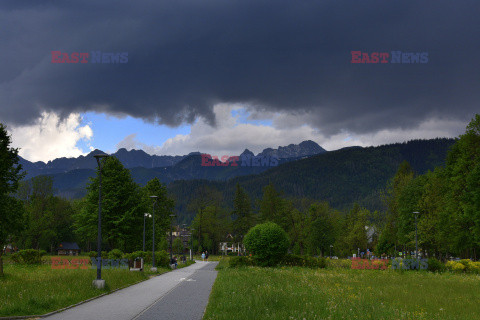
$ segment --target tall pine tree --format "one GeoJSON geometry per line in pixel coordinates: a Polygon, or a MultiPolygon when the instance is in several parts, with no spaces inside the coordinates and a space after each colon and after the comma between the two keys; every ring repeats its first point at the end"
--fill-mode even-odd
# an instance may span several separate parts
{"type": "Polygon", "coordinates": [[[248,231],[255,223],[254,218],[252,211],[250,198],[243,188],[237,183],[236,188],[234,200],[234,209],[232,215],[234,220],[233,224],[234,232],[239,240],[243,238],[243,237],[248,231]]]}
{"type": "Polygon", "coordinates": [[[3,248],[9,238],[19,232],[22,227],[21,221],[22,217],[23,207],[19,201],[11,196],[17,190],[19,181],[23,176],[21,172],[22,168],[19,164],[18,149],[11,147],[11,138],[8,134],[6,127],[0,123],[0,276],[3,276],[3,248]]]}

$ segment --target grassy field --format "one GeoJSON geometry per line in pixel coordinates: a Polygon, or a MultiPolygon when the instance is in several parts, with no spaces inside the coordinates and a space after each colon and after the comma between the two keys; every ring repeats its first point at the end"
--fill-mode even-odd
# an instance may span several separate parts
{"type": "MultiPolygon", "coordinates": [[[[50,265],[27,266],[8,264],[5,267],[5,277],[0,279],[0,316],[31,315],[40,315],[72,305],[95,296],[145,280],[155,275],[149,271],[150,265],[146,265],[145,272],[134,272],[123,269],[102,269],[102,279],[106,280],[106,287],[103,291],[92,288],[92,282],[96,277],[96,269],[80,270],[52,270],[50,265]]],[[[158,268],[157,275],[171,270],[158,268]]],[[[190,265],[179,263],[178,268],[190,265]]]]}
{"type": "Polygon", "coordinates": [[[437,274],[426,272],[398,272],[391,270],[382,271],[376,270],[313,269],[294,267],[270,268],[249,267],[236,269],[222,268],[225,264],[220,263],[218,276],[213,288],[204,319],[416,319],[478,319],[480,314],[480,276],[445,273],[437,274]]]}

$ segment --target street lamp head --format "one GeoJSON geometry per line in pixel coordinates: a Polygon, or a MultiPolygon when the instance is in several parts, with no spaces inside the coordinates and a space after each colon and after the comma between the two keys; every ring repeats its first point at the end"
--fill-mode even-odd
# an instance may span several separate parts
{"type": "Polygon", "coordinates": [[[154,201],[156,201],[158,197],[154,195],[150,196],[149,197],[154,201]]]}
{"type": "Polygon", "coordinates": [[[411,213],[418,214],[419,214],[419,212],[416,211],[414,212],[411,213]]]}
{"type": "Polygon", "coordinates": [[[109,155],[101,153],[99,154],[94,155],[94,156],[96,159],[98,166],[101,167],[100,164],[100,160],[103,158],[109,157],[109,155]]]}
{"type": "Polygon", "coordinates": [[[110,155],[101,153],[99,154],[94,155],[95,158],[98,159],[107,157],[110,155]]]}
{"type": "Polygon", "coordinates": [[[144,213],[144,216],[147,217],[151,218],[152,216],[152,215],[148,213],[144,213]]]}

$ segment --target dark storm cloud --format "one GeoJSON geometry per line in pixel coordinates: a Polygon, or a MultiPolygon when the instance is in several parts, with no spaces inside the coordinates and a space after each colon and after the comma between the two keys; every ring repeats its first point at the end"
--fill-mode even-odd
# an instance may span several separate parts
{"type": "Polygon", "coordinates": [[[0,120],[12,123],[26,123],[36,119],[43,110],[54,111],[62,115],[92,110],[117,114],[126,114],[152,121],[174,125],[202,116],[214,122],[212,106],[220,102],[245,103],[270,111],[306,113],[311,124],[328,134],[344,129],[362,133],[388,128],[410,128],[430,117],[466,120],[478,109],[480,92],[479,59],[480,20],[478,16],[479,1],[266,1],[252,0],[105,1],[40,1],[0,4],[0,120]],[[398,50],[406,52],[428,52],[429,61],[425,64],[350,64],[352,50],[387,52],[398,50]],[[64,52],[128,52],[128,64],[51,64],[51,53],[54,49],[64,52]]]}

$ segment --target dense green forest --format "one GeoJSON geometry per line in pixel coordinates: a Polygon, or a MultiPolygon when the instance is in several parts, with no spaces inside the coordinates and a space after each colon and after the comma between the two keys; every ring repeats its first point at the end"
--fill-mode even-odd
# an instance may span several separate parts
{"type": "MultiPolygon", "coordinates": [[[[166,233],[171,224],[181,224],[187,221],[193,232],[193,249],[218,253],[218,245],[230,233],[236,241],[241,241],[249,228],[261,222],[272,221],[281,226],[289,235],[292,252],[302,254],[350,256],[359,251],[369,250],[378,254],[397,255],[399,251],[414,251],[415,216],[417,218],[419,243],[422,254],[443,259],[449,256],[476,258],[480,242],[480,115],[476,115],[463,134],[456,140],[448,139],[418,140],[405,143],[366,148],[348,148],[281,165],[260,174],[236,178],[223,182],[199,180],[173,182],[168,188],[155,178],[141,186],[135,182],[130,171],[114,156],[103,159],[102,206],[102,230],[105,250],[117,248],[127,252],[141,250],[144,214],[155,212],[156,248],[167,249],[166,233]],[[153,202],[150,195],[158,195],[158,200],[153,202]]],[[[98,203],[98,168],[97,173],[89,180],[86,197],[76,200],[66,200],[54,195],[52,176],[39,176],[5,189],[3,215],[15,222],[10,228],[2,221],[3,243],[12,243],[21,248],[32,248],[52,251],[60,241],[77,241],[84,250],[95,249],[98,203]]],[[[152,243],[152,219],[146,218],[148,248],[152,243]]]]}
{"type": "Polygon", "coordinates": [[[287,197],[292,198],[307,198],[322,201],[327,201],[332,207],[344,210],[352,207],[355,202],[371,210],[385,211],[385,204],[381,197],[389,180],[393,177],[402,161],[408,161],[416,173],[424,173],[444,164],[448,150],[455,143],[455,139],[432,139],[430,140],[416,140],[407,142],[368,148],[352,147],[326,153],[300,160],[283,164],[260,174],[238,177],[225,181],[187,180],[175,181],[168,186],[169,191],[175,197],[177,210],[187,217],[183,220],[188,223],[193,217],[194,213],[188,211],[188,204],[197,189],[207,185],[222,192],[225,201],[224,205],[232,209],[233,199],[237,183],[241,185],[252,199],[260,199],[264,187],[271,183],[287,197]]]}

